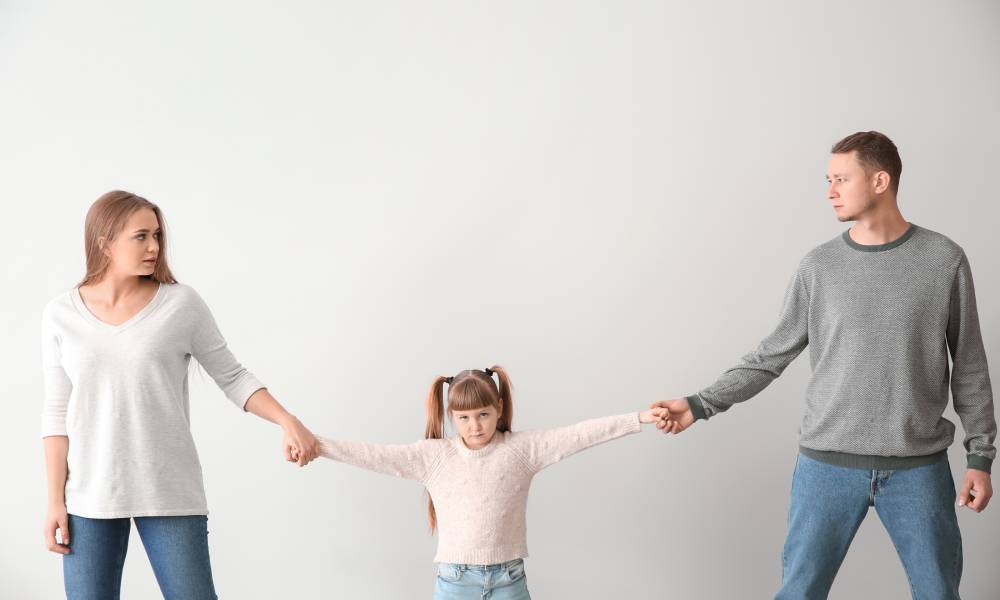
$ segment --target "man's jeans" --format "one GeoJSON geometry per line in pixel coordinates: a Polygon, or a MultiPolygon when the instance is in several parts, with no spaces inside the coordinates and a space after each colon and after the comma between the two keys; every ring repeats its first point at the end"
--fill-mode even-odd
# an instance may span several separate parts
{"type": "Polygon", "coordinates": [[[825,599],[853,538],[870,507],[874,506],[896,549],[909,580],[912,596],[916,600],[959,600],[959,586],[962,570],[962,547],[955,509],[956,492],[947,457],[931,465],[891,471],[877,471],[847,468],[824,463],[800,454],[797,460],[792,486],[787,535],[783,554],[782,585],[775,600],[810,600],[825,599]]]}

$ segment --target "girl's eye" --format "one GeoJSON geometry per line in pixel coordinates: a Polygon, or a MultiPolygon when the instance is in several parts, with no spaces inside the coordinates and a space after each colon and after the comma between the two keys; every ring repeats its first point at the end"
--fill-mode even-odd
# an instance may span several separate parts
{"type": "Polygon", "coordinates": [[[458,418],[461,420],[467,420],[468,418],[468,416],[463,415],[458,418]]]}
{"type": "Polygon", "coordinates": [[[480,413],[480,417],[488,417],[488,413],[484,412],[482,413],[480,413]]]}
{"type": "Polygon", "coordinates": [[[140,235],[136,236],[136,239],[141,240],[145,238],[145,234],[138,234],[140,235]]]}

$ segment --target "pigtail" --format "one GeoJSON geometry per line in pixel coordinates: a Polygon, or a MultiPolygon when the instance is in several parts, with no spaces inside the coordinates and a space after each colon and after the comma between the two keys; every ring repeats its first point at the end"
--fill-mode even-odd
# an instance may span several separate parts
{"type": "Polygon", "coordinates": [[[448,378],[442,376],[437,378],[431,387],[426,402],[426,410],[427,416],[425,434],[425,439],[441,439],[443,436],[444,414],[443,387],[448,378]]]}
{"type": "Polygon", "coordinates": [[[501,404],[501,414],[498,420],[497,431],[512,431],[512,419],[513,415],[512,396],[512,385],[508,374],[504,368],[498,365],[495,365],[488,370],[496,374],[499,385],[499,393],[501,404]]]}
{"type": "MultiPolygon", "coordinates": [[[[426,411],[427,415],[425,433],[425,439],[443,439],[444,411],[443,387],[451,378],[439,376],[431,386],[426,402],[426,411]]],[[[436,529],[437,522],[433,499],[428,496],[428,516],[432,535],[436,529]]]]}

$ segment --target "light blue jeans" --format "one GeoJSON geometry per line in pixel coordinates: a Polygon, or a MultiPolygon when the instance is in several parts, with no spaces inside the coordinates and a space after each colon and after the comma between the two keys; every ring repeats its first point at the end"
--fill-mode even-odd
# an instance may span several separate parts
{"type": "MultiPolygon", "coordinates": [[[[207,516],[171,516],[167,517],[136,517],[134,521],[162,594],[166,600],[216,600],[208,552],[207,516]]],[[[70,553],[63,557],[64,583],[68,600],[119,600],[121,580],[131,527],[131,519],[91,519],[70,514],[69,518],[70,540],[70,553]]]]}
{"type": "Polygon", "coordinates": [[[476,565],[439,563],[434,600],[531,600],[527,588],[523,560],[517,559],[502,564],[488,565],[476,565]]]}
{"type": "Polygon", "coordinates": [[[799,454],[793,478],[787,535],[783,555],[783,582],[775,600],[819,600],[827,598],[835,576],[862,521],[873,506],[889,535],[901,560],[915,600],[958,600],[963,563],[961,538],[955,510],[956,491],[947,457],[931,465],[899,470],[877,471],[834,466],[799,454]]]}

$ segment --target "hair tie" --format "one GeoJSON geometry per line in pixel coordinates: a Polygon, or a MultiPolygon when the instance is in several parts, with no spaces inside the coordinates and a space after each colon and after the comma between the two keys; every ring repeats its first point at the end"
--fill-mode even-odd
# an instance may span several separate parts
{"type": "Polygon", "coordinates": [[[444,379],[444,382],[450,385],[452,382],[453,381],[453,377],[449,376],[444,379]]]}
{"type": "Polygon", "coordinates": [[[488,375],[486,376],[492,377],[494,373],[494,371],[490,368],[488,367],[484,369],[484,372],[488,375]]]}

